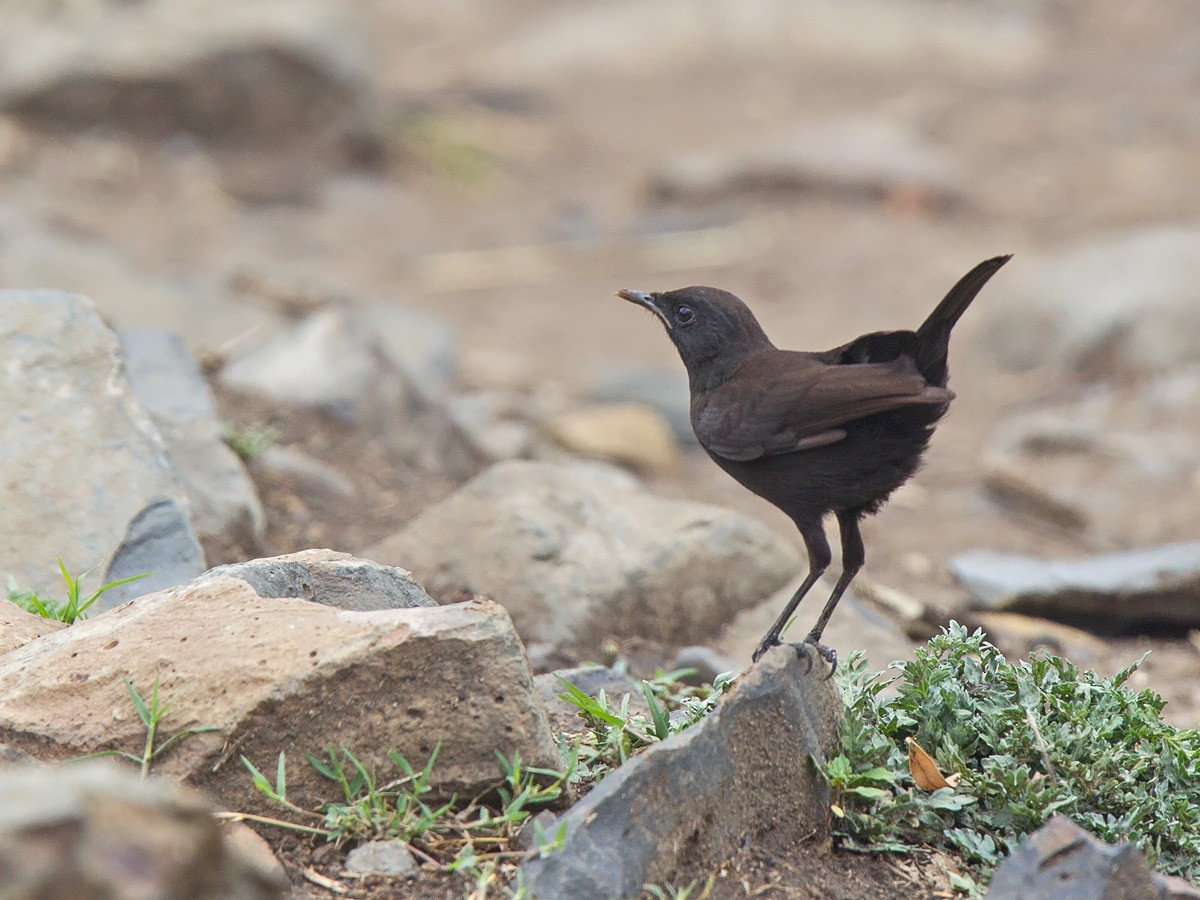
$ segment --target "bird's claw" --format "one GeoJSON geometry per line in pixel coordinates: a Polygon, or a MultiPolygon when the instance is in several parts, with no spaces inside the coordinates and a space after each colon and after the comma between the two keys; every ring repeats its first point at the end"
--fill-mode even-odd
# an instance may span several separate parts
{"type": "Polygon", "coordinates": [[[837,654],[834,649],[820,643],[817,636],[811,633],[801,642],[793,645],[799,655],[802,655],[806,663],[805,674],[811,673],[813,665],[812,657],[809,653],[809,647],[813,650],[830,664],[830,669],[824,680],[830,680],[837,670],[838,660],[837,654]]]}
{"type": "Polygon", "coordinates": [[[757,663],[766,652],[772,647],[780,645],[781,642],[776,638],[765,638],[760,644],[754,652],[752,656],[752,662],[757,663]]]}

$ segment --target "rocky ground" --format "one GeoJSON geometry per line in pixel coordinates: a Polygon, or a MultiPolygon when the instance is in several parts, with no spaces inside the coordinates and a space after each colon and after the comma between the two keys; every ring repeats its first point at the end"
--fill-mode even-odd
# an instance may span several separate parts
{"type": "MultiPolygon", "coordinates": [[[[0,287],[76,291],[98,309],[51,294],[7,296],[4,319],[5,490],[0,507],[0,566],[18,588],[62,593],[54,560],[113,579],[155,573],[104,595],[101,607],[178,584],[189,587],[58,632],[44,622],[0,616],[0,741],[52,760],[138,740],[122,677],[146,691],[157,678],[186,725],[219,727],[184,740],[160,765],[237,810],[253,801],[223,764],[252,748],[263,765],[303,733],[424,742],[370,711],[390,667],[418,665],[447,679],[511,683],[483,721],[522,724],[510,748],[549,764],[555,752],[532,677],[587,660],[623,660],[647,678],[692,644],[741,668],[802,568],[799,542],[787,519],[722,475],[691,443],[681,366],[657,323],[611,296],[613,289],[716,284],[747,298],[778,345],[816,350],[874,328],[913,327],[961,273],[991,254],[1016,253],[956,330],[950,360],[957,397],[919,476],[863,527],[869,562],[826,635],[842,651],[863,647],[879,669],[953,618],[982,626],[1011,655],[1046,647],[1108,673],[1152,651],[1130,683],[1163,693],[1171,723],[1200,725],[1200,350],[1200,180],[1200,41],[1190,4],[815,1],[389,4],[175,2],[85,2],[14,7],[0,30],[0,287]],[[376,561],[353,599],[321,600],[344,558],[311,558],[258,584],[203,575],[210,567],[317,548],[376,561]],[[476,640],[501,673],[462,672],[463,656],[385,639],[412,628],[437,648],[476,640]],[[77,706],[57,721],[44,705],[58,678],[76,686],[77,706]],[[182,636],[209,653],[164,650],[182,636]],[[431,625],[430,601],[458,611],[431,625]],[[401,591],[393,565],[421,583],[401,591]]],[[[945,890],[938,864],[912,866],[835,854],[796,830],[789,853],[746,846],[719,870],[702,854],[672,871],[721,871],[714,895],[887,897],[945,890]]],[[[302,873],[331,877],[355,896],[391,896],[392,881],[342,879],[342,857],[313,860],[311,843],[266,829],[285,862],[293,896],[330,896],[302,873]]],[[[412,896],[462,896],[460,878],[424,873],[412,896]]],[[[272,880],[232,850],[230,870],[272,880]]]]}

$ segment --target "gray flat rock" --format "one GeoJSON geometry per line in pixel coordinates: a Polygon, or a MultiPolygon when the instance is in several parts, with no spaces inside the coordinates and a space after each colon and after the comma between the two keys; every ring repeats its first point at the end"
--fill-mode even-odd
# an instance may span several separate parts
{"type": "Polygon", "coordinates": [[[1165,545],[1148,549],[1101,555],[1070,561],[1045,561],[1023,556],[976,551],[955,557],[951,563],[952,573],[969,589],[976,608],[1021,613],[1094,628],[1122,629],[1155,623],[1194,626],[1200,624],[1200,542],[1165,545]]]}
{"type": "Polygon", "coordinates": [[[220,566],[208,571],[202,579],[236,578],[249,584],[260,597],[304,599],[341,609],[362,611],[436,606],[436,604],[408,572],[397,567],[385,566],[344,553],[328,550],[307,550],[291,554],[220,566]]]}

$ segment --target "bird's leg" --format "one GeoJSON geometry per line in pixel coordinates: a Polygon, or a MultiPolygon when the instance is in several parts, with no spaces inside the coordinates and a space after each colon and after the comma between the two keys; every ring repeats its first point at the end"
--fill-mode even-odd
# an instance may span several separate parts
{"type": "Polygon", "coordinates": [[[808,551],[810,566],[809,573],[789,601],[776,621],[760,643],[753,655],[753,659],[756,663],[768,649],[780,643],[780,636],[802,599],[829,566],[832,555],[820,520],[815,523],[797,524],[808,551]]]}
{"type": "Polygon", "coordinates": [[[837,656],[836,651],[820,643],[821,636],[834,610],[843,594],[865,561],[865,550],[858,525],[860,513],[857,509],[836,513],[841,533],[843,570],[813,629],[805,638],[805,642],[812,645],[831,665],[828,677],[832,677],[837,667],[837,656]]]}

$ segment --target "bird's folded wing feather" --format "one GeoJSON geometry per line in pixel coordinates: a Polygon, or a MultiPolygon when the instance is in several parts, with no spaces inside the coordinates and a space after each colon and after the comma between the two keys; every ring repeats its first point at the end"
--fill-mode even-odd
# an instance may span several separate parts
{"type": "Polygon", "coordinates": [[[928,385],[911,359],[904,357],[885,363],[833,365],[808,354],[778,351],[749,358],[728,382],[709,393],[693,407],[693,424],[699,440],[709,451],[729,460],[746,461],[766,456],[795,452],[839,442],[847,435],[842,425],[867,416],[913,404],[943,404],[954,397],[949,390],[928,385]]]}

